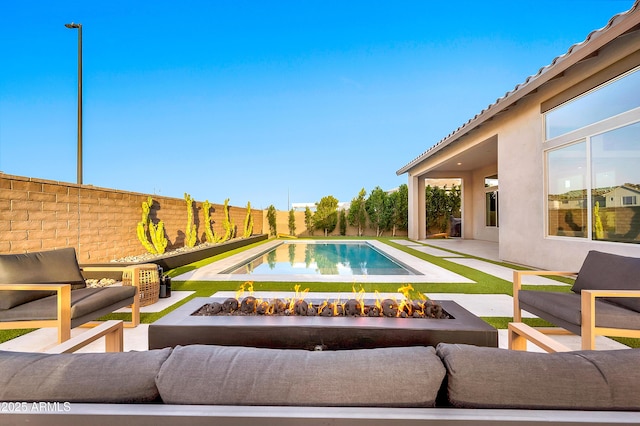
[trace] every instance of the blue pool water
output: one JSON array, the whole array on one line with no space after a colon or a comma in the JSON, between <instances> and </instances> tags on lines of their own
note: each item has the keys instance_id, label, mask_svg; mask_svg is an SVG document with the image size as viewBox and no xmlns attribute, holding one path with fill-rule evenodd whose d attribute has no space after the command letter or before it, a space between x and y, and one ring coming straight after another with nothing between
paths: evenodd
<instances>
[{"instance_id":1,"label":"blue pool water","mask_svg":"<svg viewBox=\"0 0 640 426\"><path fill-rule=\"evenodd\" d=\"M311 243L287 242L229 272L233 274L279 274L290 275L294 274L315 275L414 275L414 273L378 251L367 243Z\"/></svg>"}]
</instances>

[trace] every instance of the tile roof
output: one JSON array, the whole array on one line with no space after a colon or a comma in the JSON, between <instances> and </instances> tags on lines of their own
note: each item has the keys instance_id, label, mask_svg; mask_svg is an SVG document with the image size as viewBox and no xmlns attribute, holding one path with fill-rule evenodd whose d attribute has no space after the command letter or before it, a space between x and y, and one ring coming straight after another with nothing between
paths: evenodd
<instances>
[{"instance_id":1,"label":"tile roof","mask_svg":"<svg viewBox=\"0 0 640 426\"><path fill-rule=\"evenodd\" d=\"M478 126L528 94L582 59L589 56L594 51L587 51L587 47L594 43L604 35L620 27L628 21L634 26L638 23L640 16L640 0L636 0L629 10L613 16L603 28L590 32L584 41L572 45L567 52L553 59L550 64L540 68L537 73L526 78L524 82L516 85L514 89L508 92L486 108L397 171L396 175L400 175L407 172L414 166L431 155L453 142L461 136ZM624 26L618 35L622 34L630 29ZM633 17L637 11L638 15L634 22ZM584 51L584 55L579 54Z\"/></svg>"}]
</instances>

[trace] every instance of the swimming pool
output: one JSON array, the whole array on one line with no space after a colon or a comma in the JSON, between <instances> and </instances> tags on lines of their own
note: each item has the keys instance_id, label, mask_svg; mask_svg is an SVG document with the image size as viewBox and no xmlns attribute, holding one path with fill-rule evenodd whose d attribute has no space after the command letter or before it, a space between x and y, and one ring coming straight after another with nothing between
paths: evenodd
<instances>
[{"instance_id":1,"label":"swimming pool","mask_svg":"<svg viewBox=\"0 0 640 426\"><path fill-rule=\"evenodd\" d=\"M292 274L317 275L359 276L382 275L420 275L420 273L396 261L385 255L366 242L285 242L240 265L229 269L226 273L237 275L288 275Z\"/></svg>"},{"instance_id":2,"label":"swimming pool","mask_svg":"<svg viewBox=\"0 0 640 426\"><path fill-rule=\"evenodd\" d=\"M315 240L301 239L299 240L288 240L284 245L282 240L272 240L200 267L193 269L175 277L175 281L250 281L254 282L271 281L299 283L306 282L337 282L342 283L346 281L356 283L372 282L379 283L474 283L474 281L380 241L376 240ZM294 264L301 263L306 267L305 254L302 244L323 244L328 242L351 243L365 243L406 269L402 271L396 269L394 273L383 275L371 264L367 263L366 268L358 267L351 270L352 275L323 275L317 272L310 273L305 269L289 269L287 273L268 268L256 272L256 263L268 264L277 260L286 263L291 263L289 250L295 252L293 256ZM284 254L271 254L254 264L252 273L248 273L246 266L268 253L277 246L282 246L286 249ZM297 244L296 249L289 249L289 244ZM408 274L406 270L411 270L415 275ZM324 264L321 260L320 265L325 268ZM335 268L343 268L340 264ZM245 270L237 270L243 266Z\"/></svg>"}]
</instances>

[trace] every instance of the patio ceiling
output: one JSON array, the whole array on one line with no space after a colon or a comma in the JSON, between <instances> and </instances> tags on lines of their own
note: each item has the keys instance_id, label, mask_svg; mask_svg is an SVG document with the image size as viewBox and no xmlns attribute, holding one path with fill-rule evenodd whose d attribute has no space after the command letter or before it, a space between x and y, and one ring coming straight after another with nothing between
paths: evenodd
<instances>
[{"instance_id":1,"label":"patio ceiling","mask_svg":"<svg viewBox=\"0 0 640 426\"><path fill-rule=\"evenodd\" d=\"M460 172L466 172L483 168L497 164L498 158L498 148L497 137L493 137L484 141L469 148L463 150L459 153L452 156L448 157L447 153L449 148L455 149L455 144L452 144L439 152L430 159L434 161L434 165L428 168L427 173L421 174L428 178L430 173L436 172L439 176L445 173L450 175L450 177L458 177Z\"/></svg>"}]
</instances>

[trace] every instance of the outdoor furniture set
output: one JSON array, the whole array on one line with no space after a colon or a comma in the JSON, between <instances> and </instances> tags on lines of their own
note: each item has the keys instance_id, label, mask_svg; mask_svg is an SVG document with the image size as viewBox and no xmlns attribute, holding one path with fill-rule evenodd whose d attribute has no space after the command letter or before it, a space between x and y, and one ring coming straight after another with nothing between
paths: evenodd
<instances>
[{"instance_id":1,"label":"outdoor furniture set","mask_svg":"<svg viewBox=\"0 0 640 426\"><path fill-rule=\"evenodd\" d=\"M124 326L134 327L139 324L140 293L138 292L139 274L134 273L132 285L97 288L88 288L76 258L75 248L63 249L22 254L0 254L0 329L16 329L54 327L58 328L58 343L64 342L71 337L71 328L85 325L92 326L91 322L122 307L132 306L132 320ZM118 273L120 276L131 267L105 266L88 268L92 271L102 270L106 273Z\"/></svg>"}]
</instances>

